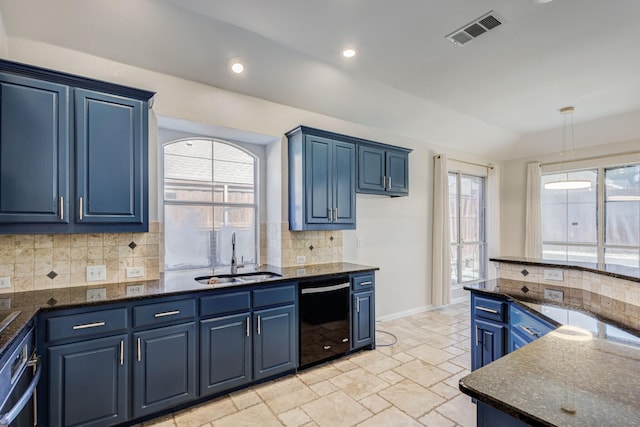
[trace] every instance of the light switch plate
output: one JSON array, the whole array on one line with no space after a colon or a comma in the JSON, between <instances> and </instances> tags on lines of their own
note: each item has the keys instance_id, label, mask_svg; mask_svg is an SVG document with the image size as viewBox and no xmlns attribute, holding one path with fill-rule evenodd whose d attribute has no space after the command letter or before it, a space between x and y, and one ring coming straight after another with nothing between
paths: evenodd
<instances>
[{"instance_id":1,"label":"light switch plate","mask_svg":"<svg viewBox=\"0 0 640 427\"><path fill-rule=\"evenodd\" d=\"M91 266L87 266L86 275L86 282L95 281L99 281L106 280L106 265L93 265Z\"/></svg>"},{"instance_id":2,"label":"light switch plate","mask_svg":"<svg viewBox=\"0 0 640 427\"><path fill-rule=\"evenodd\" d=\"M87 302L98 301L102 301L106 299L106 288L97 288L95 289L87 289L86 294L86 300Z\"/></svg>"},{"instance_id":3,"label":"light switch plate","mask_svg":"<svg viewBox=\"0 0 640 427\"><path fill-rule=\"evenodd\" d=\"M564 274L563 270L559 269L544 269L543 271L543 275L545 280L556 281L563 281L564 279Z\"/></svg>"},{"instance_id":4,"label":"light switch plate","mask_svg":"<svg viewBox=\"0 0 640 427\"><path fill-rule=\"evenodd\" d=\"M563 296L565 294L561 291L559 291L551 289L544 289L544 298L552 301L559 302L563 302Z\"/></svg>"}]
</instances>

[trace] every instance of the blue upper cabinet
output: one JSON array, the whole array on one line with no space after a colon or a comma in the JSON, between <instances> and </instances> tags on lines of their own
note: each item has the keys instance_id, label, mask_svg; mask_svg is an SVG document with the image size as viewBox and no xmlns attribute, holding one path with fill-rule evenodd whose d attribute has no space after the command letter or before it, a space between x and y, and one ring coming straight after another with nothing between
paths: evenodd
<instances>
[{"instance_id":1,"label":"blue upper cabinet","mask_svg":"<svg viewBox=\"0 0 640 427\"><path fill-rule=\"evenodd\" d=\"M58 233L148 231L148 102L153 93L12 62L0 60L0 233Z\"/></svg>"},{"instance_id":2,"label":"blue upper cabinet","mask_svg":"<svg viewBox=\"0 0 640 427\"><path fill-rule=\"evenodd\" d=\"M410 150L376 144L375 145L363 143L358 145L358 178L357 191L361 193L376 194L394 196L406 196L409 192L408 161L408 157Z\"/></svg>"},{"instance_id":3,"label":"blue upper cabinet","mask_svg":"<svg viewBox=\"0 0 640 427\"><path fill-rule=\"evenodd\" d=\"M77 221L83 224L90 223L121 223L142 224L146 213L144 185L146 180L146 165L145 134L147 115L142 101L88 90L76 89L75 94L76 158L77 158L76 181L78 208L76 213Z\"/></svg>"},{"instance_id":4,"label":"blue upper cabinet","mask_svg":"<svg viewBox=\"0 0 640 427\"><path fill-rule=\"evenodd\" d=\"M289 224L292 231L354 229L355 225L356 147L354 143L342 141L324 136L324 132L301 127L288 133L289 143Z\"/></svg>"},{"instance_id":5,"label":"blue upper cabinet","mask_svg":"<svg viewBox=\"0 0 640 427\"><path fill-rule=\"evenodd\" d=\"M69 88L63 85L0 72L0 224L23 223L67 224L69 220L65 212L69 197Z\"/></svg>"}]
</instances>

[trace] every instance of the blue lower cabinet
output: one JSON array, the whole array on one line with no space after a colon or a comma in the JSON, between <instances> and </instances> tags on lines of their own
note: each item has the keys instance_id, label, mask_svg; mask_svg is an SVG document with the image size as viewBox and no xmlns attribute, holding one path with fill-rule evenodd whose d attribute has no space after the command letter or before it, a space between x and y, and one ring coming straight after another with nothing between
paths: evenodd
<instances>
[{"instance_id":1,"label":"blue lower cabinet","mask_svg":"<svg viewBox=\"0 0 640 427\"><path fill-rule=\"evenodd\" d=\"M252 379L251 313L247 312L235 315L204 320L200 322L200 396L210 395L241 386L249 383Z\"/></svg>"},{"instance_id":2,"label":"blue lower cabinet","mask_svg":"<svg viewBox=\"0 0 640 427\"><path fill-rule=\"evenodd\" d=\"M358 348L373 344L375 331L374 306L374 296L373 291L367 291L352 294L352 349Z\"/></svg>"},{"instance_id":3,"label":"blue lower cabinet","mask_svg":"<svg viewBox=\"0 0 640 427\"><path fill-rule=\"evenodd\" d=\"M503 356L507 353L506 348L508 327L502 324L485 320L473 319L472 324L472 370L475 370L492 362Z\"/></svg>"},{"instance_id":4,"label":"blue lower cabinet","mask_svg":"<svg viewBox=\"0 0 640 427\"><path fill-rule=\"evenodd\" d=\"M530 425L505 413L477 401L477 421L476 423L477 427L525 427Z\"/></svg>"},{"instance_id":5,"label":"blue lower cabinet","mask_svg":"<svg viewBox=\"0 0 640 427\"><path fill-rule=\"evenodd\" d=\"M195 324L191 322L185 324L163 327L135 333L132 336L135 347L135 358L133 368L133 414L135 418L160 411L193 400L196 396L196 343Z\"/></svg>"},{"instance_id":6,"label":"blue lower cabinet","mask_svg":"<svg viewBox=\"0 0 640 427\"><path fill-rule=\"evenodd\" d=\"M509 352L512 352L524 346L530 342L526 340L512 330L511 329L509 336Z\"/></svg>"},{"instance_id":7,"label":"blue lower cabinet","mask_svg":"<svg viewBox=\"0 0 640 427\"><path fill-rule=\"evenodd\" d=\"M87 426L96 427L113 425L127 421L129 400L128 391L129 384L128 377L128 335L124 334L105 338L94 339L81 342L50 347L48 351L49 367L48 395L49 409L48 425L52 427L63 426Z\"/></svg>"},{"instance_id":8,"label":"blue lower cabinet","mask_svg":"<svg viewBox=\"0 0 640 427\"><path fill-rule=\"evenodd\" d=\"M297 367L296 359L297 349L297 324L296 313L294 304L280 307L255 311L253 315L254 335L253 334L254 379L258 380L293 370Z\"/></svg>"}]
</instances>

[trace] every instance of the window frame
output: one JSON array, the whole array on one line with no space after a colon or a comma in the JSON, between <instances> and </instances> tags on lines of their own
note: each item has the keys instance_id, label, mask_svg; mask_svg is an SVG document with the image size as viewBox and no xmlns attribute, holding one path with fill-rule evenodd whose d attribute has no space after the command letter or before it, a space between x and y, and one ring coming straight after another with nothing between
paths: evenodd
<instances>
[{"instance_id":1,"label":"window frame","mask_svg":"<svg viewBox=\"0 0 640 427\"><path fill-rule=\"evenodd\" d=\"M163 271L170 271L201 270L205 269L213 271L229 266L228 264L216 265L215 244L214 239L210 239L209 266L205 267L177 268L168 268L166 264L166 239L167 235L166 228L165 206L204 206L214 210L218 207L225 208L252 208L254 217L254 240L253 255L255 262L259 264L260 248L260 206L259 199L260 192L259 181L260 171L259 173L260 156L235 142L215 137L194 135L194 136L173 139L160 143L160 150L158 198L164 220L162 221L164 241L163 248ZM253 159L253 203L220 202L216 202L213 194L210 202L202 201L191 201L169 200L165 198L165 148L170 145L176 143L197 140L225 144L246 154ZM211 156L212 168L216 157Z\"/></svg>"}]
</instances>

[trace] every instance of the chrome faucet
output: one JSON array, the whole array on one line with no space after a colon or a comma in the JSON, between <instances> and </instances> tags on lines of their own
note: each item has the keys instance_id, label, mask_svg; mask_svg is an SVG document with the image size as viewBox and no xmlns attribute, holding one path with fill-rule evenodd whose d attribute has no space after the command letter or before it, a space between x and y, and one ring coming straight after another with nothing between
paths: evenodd
<instances>
[{"instance_id":1,"label":"chrome faucet","mask_svg":"<svg viewBox=\"0 0 640 427\"><path fill-rule=\"evenodd\" d=\"M238 267L244 267L243 260L243 256L240 264L238 264L235 252L236 239L236 235L235 232L232 232L232 248L231 265L230 274L237 274Z\"/></svg>"}]
</instances>

